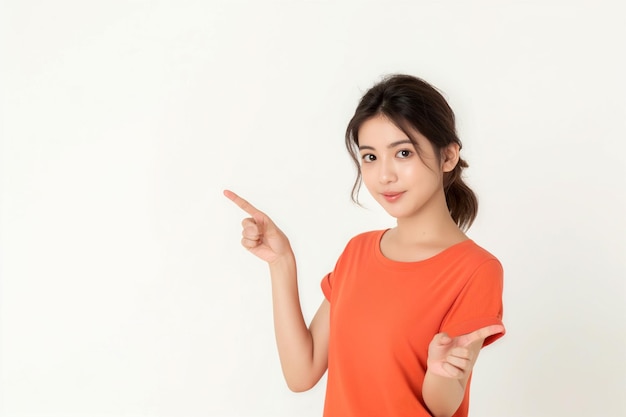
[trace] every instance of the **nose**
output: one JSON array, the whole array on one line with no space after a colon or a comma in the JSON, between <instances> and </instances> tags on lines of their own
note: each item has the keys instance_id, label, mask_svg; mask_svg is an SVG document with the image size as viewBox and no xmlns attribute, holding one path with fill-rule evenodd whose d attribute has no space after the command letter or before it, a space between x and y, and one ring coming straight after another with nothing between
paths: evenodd
<instances>
[{"instance_id":1,"label":"nose","mask_svg":"<svg viewBox=\"0 0 626 417\"><path fill-rule=\"evenodd\" d=\"M383 160L379 166L380 167L379 178L379 182L382 184L388 184L397 181L397 176L395 168L393 162L387 160Z\"/></svg>"}]
</instances>

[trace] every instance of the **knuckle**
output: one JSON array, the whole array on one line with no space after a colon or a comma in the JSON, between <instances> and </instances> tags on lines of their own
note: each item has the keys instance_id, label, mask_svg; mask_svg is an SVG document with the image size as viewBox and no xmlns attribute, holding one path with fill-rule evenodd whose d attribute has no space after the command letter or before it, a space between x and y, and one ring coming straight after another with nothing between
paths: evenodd
<instances>
[{"instance_id":1,"label":"knuckle","mask_svg":"<svg viewBox=\"0 0 626 417\"><path fill-rule=\"evenodd\" d=\"M254 240L258 240L259 236L258 230L256 230L244 229L242 232L242 236L247 239Z\"/></svg>"},{"instance_id":2,"label":"knuckle","mask_svg":"<svg viewBox=\"0 0 626 417\"><path fill-rule=\"evenodd\" d=\"M242 238L241 242L244 247L249 249L252 248L256 247L258 243L257 241L249 239L244 237L245 238Z\"/></svg>"}]
</instances>

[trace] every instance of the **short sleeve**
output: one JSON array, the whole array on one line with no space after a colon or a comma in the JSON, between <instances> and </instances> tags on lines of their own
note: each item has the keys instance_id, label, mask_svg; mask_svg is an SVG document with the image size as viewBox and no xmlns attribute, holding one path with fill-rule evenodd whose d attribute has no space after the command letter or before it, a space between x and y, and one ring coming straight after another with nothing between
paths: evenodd
<instances>
[{"instance_id":1,"label":"short sleeve","mask_svg":"<svg viewBox=\"0 0 626 417\"><path fill-rule=\"evenodd\" d=\"M503 309L502 301L503 283L503 269L498 259L492 259L481 264L468 280L449 309L442 322L440 331L445 332L454 337L471 332L490 325L503 325L502 321ZM485 339L483 346L490 344L504 335L505 331L491 336Z\"/></svg>"},{"instance_id":2,"label":"short sleeve","mask_svg":"<svg viewBox=\"0 0 626 417\"><path fill-rule=\"evenodd\" d=\"M345 269L346 262L352 259L352 249L354 246L355 237L348 242L348 243L339 257L336 262L333 270L324 276L321 282L321 288L324 295L327 300L331 303L331 295L334 287L336 283L336 278L334 277L340 276L344 273Z\"/></svg>"},{"instance_id":3,"label":"short sleeve","mask_svg":"<svg viewBox=\"0 0 626 417\"><path fill-rule=\"evenodd\" d=\"M332 273L329 273L322 279L321 284L321 288L324 295L326 299L330 302L331 300L332 286L331 279Z\"/></svg>"},{"instance_id":4,"label":"short sleeve","mask_svg":"<svg viewBox=\"0 0 626 417\"><path fill-rule=\"evenodd\" d=\"M368 253L374 245L377 245L384 230L378 230L378 231L362 233L349 240L338 259L332 271L325 275L320 284L325 297L330 303L332 297L333 289L335 289L335 298L338 297L337 291L341 292L343 278L350 275L352 266L361 264L363 253Z\"/></svg>"}]
</instances>

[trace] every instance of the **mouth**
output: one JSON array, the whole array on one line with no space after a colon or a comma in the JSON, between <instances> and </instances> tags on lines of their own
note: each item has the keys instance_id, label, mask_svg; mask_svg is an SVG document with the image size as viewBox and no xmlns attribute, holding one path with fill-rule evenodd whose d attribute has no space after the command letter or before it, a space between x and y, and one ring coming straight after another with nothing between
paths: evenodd
<instances>
[{"instance_id":1,"label":"mouth","mask_svg":"<svg viewBox=\"0 0 626 417\"><path fill-rule=\"evenodd\" d=\"M405 192L386 192L381 194L388 202L393 202L398 200L404 193Z\"/></svg>"}]
</instances>

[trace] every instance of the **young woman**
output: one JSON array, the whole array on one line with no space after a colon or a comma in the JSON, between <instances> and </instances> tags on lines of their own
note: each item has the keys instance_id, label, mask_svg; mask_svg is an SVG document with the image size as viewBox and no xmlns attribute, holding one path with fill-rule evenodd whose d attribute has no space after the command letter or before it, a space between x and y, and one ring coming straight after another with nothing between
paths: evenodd
<instances>
[{"instance_id":1,"label":"young woman","mask_svg":"<svg viewBox=\"0 0 626 417\"><path fill-rule=\"evenodd\" d=\"M394 228L363 233L350 240L332 272L323 278L321 285L325 298L309 326L305 324L299 303L295 258L287 238L268 216L231 191L225 191L225 195L251 216L243 221L242 246L269 264L272 284L274 324L282 369L289 388L294 391L309 390L328 369L324 417L405 416L468 416L470 377L480 349L503 335L502 314L502 267L498 260L463 234L476 217L477 203L475 195L462 180L461 173L467 164L460 156L461 143L456 133L454 113L440 93L425 81L408 75L393 75L373 86L362 98L347 128L346 145L359 170L352 195L355 202L362 181L374 199L398 222Z\"/></svg>"}]
</instances>

